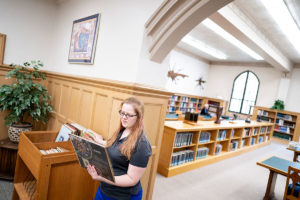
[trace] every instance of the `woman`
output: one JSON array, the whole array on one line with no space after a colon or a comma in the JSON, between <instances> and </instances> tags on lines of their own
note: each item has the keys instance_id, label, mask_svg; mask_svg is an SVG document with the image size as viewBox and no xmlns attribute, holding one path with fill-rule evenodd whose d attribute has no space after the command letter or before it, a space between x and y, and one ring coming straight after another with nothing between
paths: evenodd
<instances>
[{"instance_id":1,"label":"woman","mask_svg":"<svg viewBox=\"0 0 300 200\"><path fill-rule=\"evenodd\" d=\"M144 105L140 100L134 97L130 97L122 102L120 112L119 110L120 118L120 125L111 138L107 142L102 140L100 137L93 138L98 142L107 145L110 158L115 177L115 183L112 182L100 176L98 176L94 167L90 165L88 167L88 171L92 178L101 182L94 200L109 200L113 199L120 200L138 200L142 199L142 189L140 180L147 167L148 161L152 153L152 149L144 130L143 118L144 114Z\"/></svg>"}]
</instances>

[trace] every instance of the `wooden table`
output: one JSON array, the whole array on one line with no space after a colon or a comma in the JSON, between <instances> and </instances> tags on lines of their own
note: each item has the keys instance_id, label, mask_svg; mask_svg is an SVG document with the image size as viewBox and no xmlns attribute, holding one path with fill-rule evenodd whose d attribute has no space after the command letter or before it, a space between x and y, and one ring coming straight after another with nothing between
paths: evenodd
<instances>
[{"instance_id":1,"label":"wooden table","mask_svg":"<svg viewBox=\"0 0 300 200\"><path fill-rule=\"evenodd\" d=\"M296 162L297 162L297 158L299 154L300 156L300 151L298 150L287 147L287 149L293 151L294 153L293 161Z\"/></svg>"},{"instance_id":2,"label":"wooden table","mask_svg":"<svg viewBox=\"0 0 300 200\"><path fill-rule=\"evenodd\" d=\"M291 166L300 169L300 163L293 162L285 159L280 158L276 156L271 156L273 157L270 157L261 161L257 162L257 164L270 170L270 172L267 186L264 198L262 199L266 200L271 199L274 195L274 190L276 182L277 176L277 174L280 174L284 176L287 176L288 172L288 167Z\"/></svg>"},{"instance_id":3,"label":"wooden table","mask_svg":"<svg viewBox=\"0 0 300 200\"><path fill-rule=\"evenodd\" d=\"M0 178L4 179L13 180L14 176L16 161L18 146L18 144L13 143L7 138L8 139L0 140Z\"/></svg>"}]
</instances>

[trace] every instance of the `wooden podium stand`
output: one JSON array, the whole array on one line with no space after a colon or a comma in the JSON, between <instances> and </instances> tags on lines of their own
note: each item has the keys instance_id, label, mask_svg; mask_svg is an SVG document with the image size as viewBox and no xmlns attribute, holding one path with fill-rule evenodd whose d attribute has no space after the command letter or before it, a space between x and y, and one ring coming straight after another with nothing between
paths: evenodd
<instances>
[{"instance_id":1,"label":"wooden podium stand","mask_svg":"<svg viewBox=\"0 0 300 200\"><path fill-rule=\"evenodd\" d=\"M31 199L41 200L62 199L82 200L83 199L93 199L95 195L99 182L93 181L86 170L80 167L72 145L70 141L64 142L54 142L58 132L50 131L37 131L35 132L29 132L21 133L20 138L14 181L14 190L12 199L15 200L20 199L24 200ZM43 155L40 151L41 149L46 150L60 146L70 151L66 152L55 153Z\"/></svg>"}]
</instances>

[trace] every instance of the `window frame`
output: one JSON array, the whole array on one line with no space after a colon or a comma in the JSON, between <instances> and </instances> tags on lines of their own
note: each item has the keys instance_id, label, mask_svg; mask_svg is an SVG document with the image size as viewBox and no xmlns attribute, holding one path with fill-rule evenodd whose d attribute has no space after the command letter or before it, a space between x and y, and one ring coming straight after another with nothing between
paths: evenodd
<instances>
[{"instance_id":1,"label":"window frame","mask_svg":"<svg viewBox=\"0 0 300 200\"><path fill-rule=\"evenodd\" d=\"M247 114L241 112L243 107L243 104L245 100L244 98L245 98L246 89L247 87L249 74L250 72L257 78L258 82L256 97L254 103L254 107L256 104L256 103L258 95L260 83L260 81L257 75L253 72L249 70L245 70L247 71L244 71L238 74L235 78L233 82L232 90L229 104L228 109L229 112L245 115L249 115L250 113L251 107L249 110ZM245 73L247 73L247 75L244 87L243 96L241 100L240 112L239 110L239 112L233 111L230 110L231 100L232 102L232 97L234 89L236 79L240 77L240 76Z\"/></svg>"}]
</instances>

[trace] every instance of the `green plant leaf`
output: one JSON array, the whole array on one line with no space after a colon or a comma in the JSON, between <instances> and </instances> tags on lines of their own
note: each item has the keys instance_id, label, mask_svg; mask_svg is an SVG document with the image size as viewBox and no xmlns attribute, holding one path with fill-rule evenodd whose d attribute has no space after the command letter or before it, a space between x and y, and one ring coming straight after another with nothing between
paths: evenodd
<instances>
[{"instance_id":1,"label":"green plant leaf","mask_svg":"<svg viewBox=\"0 0 300 200\"><path fill-rule=\"evenodd\" d=\"M39 81L46 78L45 74L39 70L43 65L42 61L37 61L25 62L21 65L10 64L11 70L6 74L6 78L12 78L12 84L8 85L5 84L0 87L0 111L8 111L8 113L5 117L5 124L9 126L15 123L22 121L25 114L27 114L37 121L42 120L45 124L49 118L49 113L53 111L50 103L51 97L48 93L48 91Z\"/></svg>"}]
</instances>

